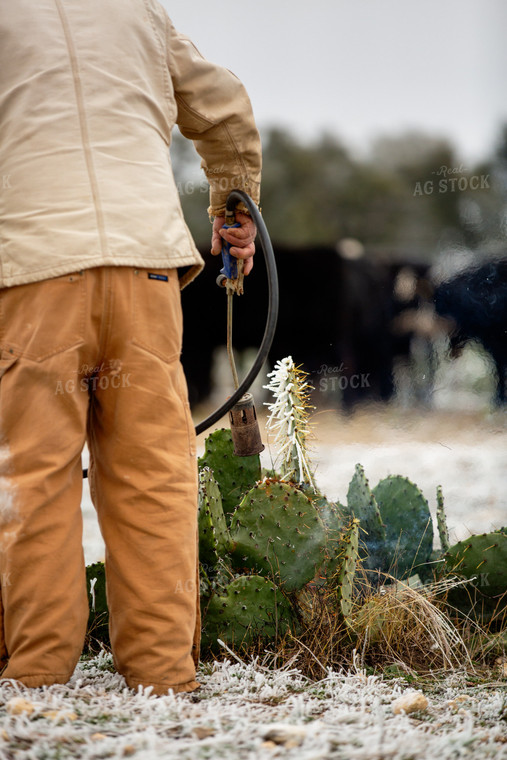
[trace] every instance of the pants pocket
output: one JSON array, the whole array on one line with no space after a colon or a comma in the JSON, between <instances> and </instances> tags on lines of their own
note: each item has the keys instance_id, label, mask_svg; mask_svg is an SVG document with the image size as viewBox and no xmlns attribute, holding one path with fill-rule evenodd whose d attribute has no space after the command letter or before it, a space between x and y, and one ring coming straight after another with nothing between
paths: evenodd
<instances>
[{"instance_id":1,"label":"pants pocket","mask_svg":"<svg viewBox=\"0 0 507 760\"><path fill-rule=\"evenodd\" d=\"M84 339L85 313L85 272L77 272L43 281L0 289L0 349L38 362L82 343Z\"/></svg>"},{"instance_id":2,"label":"pants pocket","mask_svg":"<svg viewBox=\"0 0 507 760\"><path fill-rule=\"evenodd\" d=\"M168 363L180 357L182 345L182 315L179 282L176 269L133 269L132 327L133 343Z\"/></svg>"}]
</instances>

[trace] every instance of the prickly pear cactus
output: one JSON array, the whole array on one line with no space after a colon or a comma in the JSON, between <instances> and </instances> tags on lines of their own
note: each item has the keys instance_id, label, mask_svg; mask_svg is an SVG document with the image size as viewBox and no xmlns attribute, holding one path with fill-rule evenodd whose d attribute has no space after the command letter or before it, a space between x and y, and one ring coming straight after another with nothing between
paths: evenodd
<instances>
[{"instance_id":1,"label":"prickly pear cactus","mask_svg":"<svg viewBox=\"0 0 507 760\"><path fill-rule=\"evenodd\" d=\"M341 564L343 553L343 545L344 537L350 526L351 520L346 509L338 503L330 502L325 496L319 495L311 499L324 526L326 535L326 540L323 549L323 560L319 574L320 581L325 583L329 579L336 573ZM316 585L322 585L321 582Z\"/></svg>"},{"instance_id":2,"label":"prickly pear cactus","mask_svg":"<svg viewBox=\"0 0 507 760\"><path fill-rule=\"evenodd\" d=\"M418 568L425 565L431 555L433 543L433 526L428 503L419 488L408 479L401 476L391 476L381 481L373 490L386 531L386 547L390 573L401 579L418 572Z\"/></svg>"},{"instance_id":3,"label":"prickly pear cactus","mask_svg":"<svg viewBox=\"0 0 507 760\"><path fill-rule=\"evenodd\" d=\"M339 558L340 563L337 571L330 580L336 590L339 609L344 619L347 620L351 613L353 602L353 597L354 579L356 570L356 566L359 556L359 529L360 521L354 518L349 527L342 535Z\"/></svg>"},{"instance_id":4,"label":"prickly pear cactus","mask_svg":"<svg viewBox=\"0 0 507 760\"><path fill-rule=\"evenodd\" d=\"M315 576L322 561L326 540L326 530L312 502L297 488L287 483L276 481L263 481L247 493L233 515L231 522L231 533L232 547L231 560L236 570L241 571L246 568L276 580L287 592L300 589Z\"/></svg>"},{"instance_id":5,"label":"prickly pear cactus","mask_svg":"<svg viewBox=\"0 0 507 760\"><path fill-rule=\"evenodd\" d=\"M216 639L220 639L236 650L249 647L259 637L273 641L285 634L290 627L296 623L291 605L278 587L269 580L260 576L252 575L239 577L227 586L223 595L213 595L203 617L202 642L203 647L216 651L220 648Z\"/></svg>"},{"instance_id":6,"label":"prickly pear cactus","mask_svg":"<svg viewBox=\"0 0 507 760\"><path fill-rule=\"evenodd\" d=\"M205 453L198 461L199 470L208 466L212 471L221 491L223 511L229 524L231 515L239 503L243 494L253 486L261 478L261 468L259 455L244 457L238 457L233 454L233 445L231 431L227 429L221 429L213 432L205 441Z\"/></svg>"},{"instance_id":7,"label":"prickly pear cactus","mask_svg":"<svg viewBox=\"0 0 507 760\"><path fill-rule=\"evenodd\" d=\"M469 579L476 578L473 582L465 586L454 589L449 593L449 601L460 609L473 611L479 616L486 620L496 609L502 609L507 606L507 533L492 532L488 534L473 535L449 548L445 556L445 569L449 572L455 573L460 577Z\"/></svg>"},{"instance_id":8,"label":"prickly pear cactus","mask_svg":"<svg viewBox=\"0 0 507 760\"><path fill-rule=\"evenodd\" d=\"M105 566L103 562L98 562L86 567L86 578L89 607L90 611L88 621L85 645L85 649L91 652L100 650L100 642L109 645L109 630L108 626L109 616L106 594L106 589Z\"/></svg>"},{"instance_id":9,"label":"prickly pear cactus","mask_svg":"<svg viewBox=\"0 0 507 760\"><path fill-rule=\"evenodd\" d=\"M448 529L445 511L442 487L438 485L437 490L437 524L442 552L447 552L450 546Z\"/></svg>"},{"instance_id":10,"label":"prickly pear cactus","mask_svg":"<svg viewBox=\"0 0 507 760\"><path fill-rule=\"evenodd\" d=\"M382 520L381 513L374 495L371 490L362 465L356 464L355 473L349 486L347 497L348 512L360 521L360 555L365 569L386 571L388 563L386 552L386 528Z\"/></svg>"},{"instance_id":11,"label":"prickly pear cactus","mask_svg":"<svg viewBox=\"0 0 507 760\"><path fill-rule=\"evenodd\" d=\"M218 485L210 468L204 467L199 473L199 512L198 516L199 536L199 554L201 563L213 567L217 564L220 556L224 556L229 549L230 539L222 506L222 499Z\"/></svg>"}]
</instances>

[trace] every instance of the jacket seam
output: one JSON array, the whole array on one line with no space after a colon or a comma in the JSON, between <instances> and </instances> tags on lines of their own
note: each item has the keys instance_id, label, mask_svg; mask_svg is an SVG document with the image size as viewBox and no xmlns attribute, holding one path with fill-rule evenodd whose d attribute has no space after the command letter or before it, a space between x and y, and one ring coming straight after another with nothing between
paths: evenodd
<instances>
[{"instance_id":1,"label":"jacket seam","mask_svg":"<svg viewBox=\"0 0 507 760\"><path fill-rule=\"evenodd\" d=\"M162 40L158 32L153 16L153 12L148 3L147 0L143 0L146 12L148 16L152 30L158 46L161 58L161 66L165 99L166 117L169 124L170 120L169 108L170 92L167 65L166 66L167 53L167 31L166 33L167 21L164 17L164 40Z\"/></svg>"},{"instance_id":2,"label":"jacket seam","mask_svg":"<svg viewBox=\"0 0 507 760\"><path fill-rule=\"evenodd\" d=\"M150 22L150 25L153 31L158 44L159 50L162 54L162 43L160 38L158 34L156 26L154 22L152 9L149 6L147 0L143 0L144 7Z\"/></svg>"},{"instance_id":3,"label":"jacket seam","mask_svg":"<svg viewBox=\"0 0 507 760\"><path fill-rule=\"evenodd\" d=\"M105 231L104 215L101 204L96 171L94 166L87 119L84 101L82 82L79 70L76 50L73 40L68 20L60 0L55 0L64 34L72 72L82 144L93 200L101 247L103 252L108 252L107 237Z\"/></svg>"}]
</instances>

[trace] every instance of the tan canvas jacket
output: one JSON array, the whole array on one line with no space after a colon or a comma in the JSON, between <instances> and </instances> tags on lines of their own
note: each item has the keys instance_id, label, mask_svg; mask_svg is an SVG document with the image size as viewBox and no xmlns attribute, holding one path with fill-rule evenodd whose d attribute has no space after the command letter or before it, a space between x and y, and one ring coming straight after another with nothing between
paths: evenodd
<instances>
[{"instance_id":1,"label":"tan canvas jacket","mask_svg":"<svg viewBox=\"0 0 507 760\"><path fill-rule=\"evenodd\" d=\"M169 267L192 266L185 282L198 272L203 263L183 218L169 156L170 135L175 123L195 144L211 186L210 214L222 212L230 188L242 188L258 203L261 162L260 142L246 90L232 73L205 60L187 37L177 33L162 6L152 0L1 0L0 5L0 287L32 282L100 265Z\"/></svg>"}]
</instances>

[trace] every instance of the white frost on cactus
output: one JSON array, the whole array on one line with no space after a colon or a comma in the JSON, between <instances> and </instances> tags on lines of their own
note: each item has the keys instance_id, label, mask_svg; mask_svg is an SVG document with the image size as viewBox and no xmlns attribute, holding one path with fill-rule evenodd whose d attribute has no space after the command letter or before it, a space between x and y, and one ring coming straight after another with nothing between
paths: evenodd
<instances>
[{"instance_id":1,"label":"white frost on cactus","mask_svg":"<svg viewBox=\"0 0 507 760\"><path fill-rule=\"evenodd\" d=\"M264 402L268 407L270 414L266 424L267 430L273 433L278 451L276 463L280 468L282 479L300 483L307 483L314 487L313 477L308 455L306 440L310 433L308 420L309 412L308 397L312 386L306 381L307 374L295 366L291 356L276 363L275 369L266 376L272 380L263 387L272 392L275 398L273 403Z\"/></svg>"}]
</instances>

